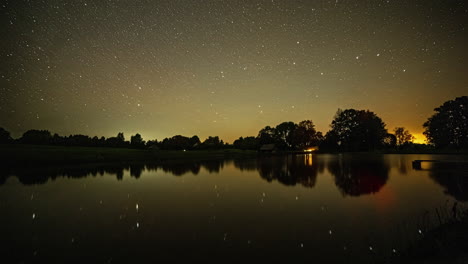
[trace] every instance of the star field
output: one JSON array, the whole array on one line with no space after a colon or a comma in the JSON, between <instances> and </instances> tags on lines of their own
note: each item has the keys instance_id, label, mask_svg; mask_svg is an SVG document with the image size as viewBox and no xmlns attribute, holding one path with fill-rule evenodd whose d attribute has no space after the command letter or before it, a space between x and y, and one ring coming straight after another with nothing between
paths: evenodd
<instances>
[{"instance_id":1,"label":"star field","mask_svg":"<svg viewBox=\"0 0 468 264\"><path fill-rule=\"evenodd\" d=\"M127 137L138 132L147 140L180 134L189 136L197 134L201 139L216 135L229 142L241 136L255 135L262 127L286 121L313 120L319 130L326 133L337 108L369 109L381 117L389 130L402 125L417 135L423 131L422 125L432 113L433 109L445 101L466 94L468 88L467 61L468 33L468 5L463 1L233 1L116 1L16 1L3 1L0 7L2 40L0 46L0 125L17 137L30 128L45 129L65 135L78 134L113 136L122 131Z\"/></svg>"}]
</instances>

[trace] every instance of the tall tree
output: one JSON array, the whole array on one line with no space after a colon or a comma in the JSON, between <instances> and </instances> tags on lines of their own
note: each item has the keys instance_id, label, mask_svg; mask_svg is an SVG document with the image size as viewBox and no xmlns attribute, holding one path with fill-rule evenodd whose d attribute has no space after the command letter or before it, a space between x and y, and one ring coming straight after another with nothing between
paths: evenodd
<instances>
[{"instance_id":1,"label":"tall tree","mask_svg":"<svg viewBox=\"0 0 468 264\"><path fill-rule=\"evenodd\" d=\"M198 136L196 135L195 135L191 137L190 140L190 148L194 148L201 144L201 142Z\"/></svg>"},{"instance_id":2,"label":"tall tree","mask_svg":"<svg viewBox=\"0 0 468 264\"><path fill-rule=\"evenodd\" d=\"M337 112L331 125L331 130L327 135L335 140L339 150L350 151L363 151L374 150L382 146L384 139L387 135L387 131L385 128L385 123L374 113L368 110L362 110L348 109L343 111L339 109Z\"/></svg>"},{"instance_id":3,"label":"tall tree","mask_svg":"<svg viewBox=\"0 0 468 264\"><path fill-rule=\"evenodd\" d=\"M185 150L190 149L194 146L193 145L190 138L181 135L177 135L170 138L166 138L162 141L160 145L162 149L175 150Z\"/></svg>"},{"instance_id":4,"label":"tall tree","mask_svg":"<svg viewBox=\"0 0 468 264\"><path fill-rule=\"evenodd\" d=\"M138 134L132 135L130 141L130 145L135 148L140 148L144 147L145 143L143 139L140 134L136 133Z\"/></svg>"},{"instance_id":5,"label":"tall tree","mask_svg":"<svg viewBox=\"0 0 468 264\"><path fill-rule=\"evenodd\" d=\"M394 130L395 135L396 139L396 144L399 146L409 143L410 143L414 140L414 136L407 130L403 127L396 127Z\"/></svg>"},{"instance_id":6,"label":"tall tree","mask_svg":"<svg viewBox=\"0 0 468 264\"><path fill-rule=\"evenodd\" d=\"M124 142L125 140L124 133L123 132L119 132L117 136L117 140L120 142Z\"/></svg>"},{"instance_id":7,"label":"tall tree","mask_svg":"<svg viewBox=\"0 0 468 264\"><path fill-rule=\"evenodd\" d=\"M280 148L293 149L295 148L294 136L294 132L297 126L294 122L283 122L275 127L275 139Z\"/></svg>"},{"instance_id":8,"label":"tall tree","mask_svg":"<svg viewBox=\"0 0 468 264\"><path fill-rule=\"evenodd\" d=\"M313 146L317 146L318 145L320 140L319 138L320 134L315 130L315 126L311 120L304 120L299 123L294 131L293 140L295 146L302 149Z\"/></svg>"},{"instance_id":9,"label":"tall tree","mask_svg":"<svg viewBox=\"0 0 468 264\"><path fill-rule=\"evenodd\" d=\"M240 138L234 141L233 144L234 148L246 150L247 149L251 150L255 150L259 149L259 142L258 138L252 137L244 137L246 138L241 137Z\"/></svg>"},{"instance_id":10,"label":"tall tree","mask_svg":"<svg viewBox=\"0 0 468 264\"><path fill-rule=\"evenodd\" d=\"M446 102L433 110L437 113L428 118L428 120L422 125L425 129L424 134L427 137L428 141L438 147L468 148L468 96L463 96Z\"/></svg>"},{"instance_id":11,"label":"tall tree","mask_svg":"<svg viewBox=\"0 0 468 264\"><path fill-rule=\"evenodd\" d=\"M263 145L264 144L271 144L275 142L274 135L275 137L275 129L269 126L267 126L265 127L259 131L257 138L259 142L259 144Z\"/></svg>"}]
</instances>

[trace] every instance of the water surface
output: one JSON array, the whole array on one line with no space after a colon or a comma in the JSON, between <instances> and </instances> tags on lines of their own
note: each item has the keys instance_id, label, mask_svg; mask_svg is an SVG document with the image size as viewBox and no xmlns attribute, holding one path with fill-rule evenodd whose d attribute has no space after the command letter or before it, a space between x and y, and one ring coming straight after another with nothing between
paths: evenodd
<instances>
[{"instance_id":1,"label":"water surface","mask_svg":"<svg viewBox=\"0 0 468 264\"><path fill-rule=\"evenodd\" d=\"M462 168L437 169L423 166L421 171L412 168L411 161L417 159L467 159L462 156L422 155L325 155L309 154L233 160L214 160L194 162L181 161L150 164L107 164L67 167L31 168L3 168L0 178L0 213L2 254L14 262L37 262L41 261L114 263L135 261L142 262L189 260L229 261L276 260L314 262L342 262L352 258L354 262L372 263L399 254L410 242L423 236L426 231L451 215L451 208L456 200L462 208L468 200L468 173Z\"/></svg>"}]
</instances>

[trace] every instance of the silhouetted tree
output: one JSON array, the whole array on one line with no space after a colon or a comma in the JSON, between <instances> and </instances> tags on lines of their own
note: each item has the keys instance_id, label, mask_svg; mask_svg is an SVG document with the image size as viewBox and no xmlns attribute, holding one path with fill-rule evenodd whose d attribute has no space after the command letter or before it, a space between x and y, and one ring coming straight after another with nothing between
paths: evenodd
<instances>
[{"instance_id":1,"label":"silhouetted tree","mask_svg":"<svg viewBox=\"0 0 468 264\"><path fill-rule=\"evenodd\" d=\"M43 145L52 143L51 142L52 136L50 132L46 130L27 130L22 136L19 140L21 143L30 144L39 144Z\"/></svg>"},{"instance_id":2,"label":"silhouetted tree","mask_svg":"<svg viewBox=\"0 0 468 264\"><path fill-rule=\"evenodd\" d=\"M119 132L117 136L117 139L122 142L126 141L125 140L124 133L123 132Z\"/></svg>"},{"instance_id":3,"label":"silhouetted tree","mask_svg":"<svg viewBox=\"0 0 468 264\"><path fill-rule=\"evenodd\" d=\"M12 141L12 139L10 135L10 132L9 132L3 128L0 127L0 143L11 143Z\"/></svg>"},{"instance_id":4,"label":"silhouetted tree","mask_svg":"<svg viewBox=\"0 0 468 264\"><path fill-rule=\"evenodd\" d=\"M148 140L146 143L146 147L153 147L158 146L158 142L155 138L155 140Z\"/></svg>"},{"instance_id":5,"label":"silhouetted tree","mask_svg":"<svg viewBox=\"0 0 468 264\"><path fill-rule=\"evenodd\" d=\"M91 139L92 145L93 146L99 146L99 138L96 136L95 136Z\"/></svg>"},{"instance_id":6,"label":"silhouetted tree","mask_svg":"<svg viewBox=\"0 0 468 264\"><path fill-rule=\"evenodd\" d=\"M224 142L221 140L220 140L218 136L209 136L200 146L201 149L219 149L224 147Z\"/></svg>"},{"instance_id":7,"label":"silhouetted tree","mask_svg":"<svg viewBox=\"0 0 468 264\"><path fill-rule=\"evenodd\" d=\"M178 135L177 135L170 138L166 138L160 143L160 147L163 149L170 150L183 150L192 149L193 145L190 138L184 136Z\"/></svg>"},{"instance_id":8,"label":"silhouetted tree","mask_svg":"<svg viewBox=\"0 0 468 264\"><path fill-rule=\"evenodd\" d=\"M139 135L138 133L132 136L131 135L130 145L134 148L143 148L145 145L145 143L143 139L140 134Z\"/></svg>"},{"instance_id":9,"label":"silhouetted tree","mask_svg":"<svg viewBox=\"0 0 468 264\"><path fill-rule=\"evenodd\" d=\"M454 100L450 100L446 102L439 107L435 108L436 113L429 118L423 125L425 129L424 134L427 138L429 142L440 148L449 147L466 149L468 146L468 96L461 96L463 97L458 97Z\"/></svg>"},{"instance_id":10,"label":"silhouetted tree","mask_svg":"<svg viewBox=\"0 0 468 264\"><path fill-rule=\"evenodd\" d=\"M106 140L106 146L111 147L125 147L129 145L129 143L127 142L125 142L124 134L123 132L119 132L116 137L111 137Z\"/></svg>"},{"instance_id":11,"label":"silhouetted tree","mask_svg":"<svg viewBox=\"0 0 468 264\"><path fill-rule=\"evenodd\" d=\"M294 135L294 130L295 132L297 126L295 123L291 122L283 122L275 127L275 135L274 133L275 142L279 148L284 149L293 149L295 148Z\"/></svg>"},{"instance_id":12,"label":"silhouetted tree","mask_svg":"<svg viewBox=\"0 0 468 264\"><path fill-rule=\"evenodd\" d=\"M304 149L308 147L314 146L318 146L321 138L321 133L315 130L315 126L311 120L304 120L299 123L296 127L293 133L293 145L297 147L298 148Z\"/></svg>"},{"instance_id":13,"label":"silhouetted tree","mask_svg":"<svg viewBox=\"0 0 468 264\"><path fill-rule=\"evenodd\" d=\"M338 145L338 141L339 141L338 137L335 132L331 130L327 132L324 138L325 139L321 141L320 146L320 150L323 151L335 152L339 150L340 145Z\"/></svg>"},{"instance_id":14,"label":"silhouetted tree","mask_svg":"<svg viewBox=\"0 0 468 264\"><path fill-rule=\"evenodd\" d=\"M190 146L191 144L190 148L192 149L196 147L201 144L201 142L198 136L195 135L191 137L190 140Z\"/></svg>"},{"instance_id":15,"label":"silhouetted tree","mask_svg":"<svg viewBox=\"0 0 468 264\"><path fill-rule=\"evenodd\" d=\"M241 137L240 138L234 141L233 144L234 148L245 150L258 150L260 146L259 144L259 140L257 138L253 137L244 137L246 138Z\"/></svg>"},{"instance_id":16,"label":"silhouetted tree","mask_svg":"<svg viewBox=\"0 0 468 264\"><path fill-rule=\"evenodd\" d=\"M269 144L275 143L275 137L274 139L275 133L275 129L269 126L266 126L266 127L260 130L257 137L258 140L260 145Z\"/></svg>"},{"instance_id":17,"label":"silhouetted tree","mask_svg":"<svg viewBox=\"0 0 468 264\"><path fill-rule=\"evenodd\" d=\"M91 146L93 145L92 140L89 136L83 135L70 135L69 137L65 139L65 144L71 146Z\"/></svg>"},{"instance_id":18,"label":"silhouetted tree","mask_svg":"<svg viewBox=\"0 0 468 264\"><path fill-rule=\"evenodd\" d=\"M106 144L106 138L103 136L102 135L100 139L99 137L99 146L105 146Z\"/></svg>"},{"instance_id":19,"label":"silhouetted tree","mask_svg":"<svg viewBox=\"0 0 468 264\"><path fill-rule=\"evenodd\" d=\"M338 150L351 151L362 151L375 150L383 145L383 141L387 133L384 122L374 113L370 111L349 109L343 111L339 109L337 112L331 125L331 130L327 134L330 138L330 140L334 140Z\"/></svg>"},{"instance_id":20,"label":"silhouetted tree","mask_svg":"<svg viewBox=\"0 0 468 264\"><path fill-rule=\"evenodd\" d=\"M406 144L410 143L414 140L414 136L407 130L403 127L396 127L394 130L395 135L396 139L396 145L400 146Z\"/></svg>"},{"instance_id":21,"label":"silhouetted tree","mask_svg":"<svg viewBox=\"0 0 468 264\"><path fill-rule=\"evenodd\" d=\"M50 142L50 144L57 145L65 145L65 141L66 139L58 134L56 133L54 133Z\"/></svg>"}]
</instances>

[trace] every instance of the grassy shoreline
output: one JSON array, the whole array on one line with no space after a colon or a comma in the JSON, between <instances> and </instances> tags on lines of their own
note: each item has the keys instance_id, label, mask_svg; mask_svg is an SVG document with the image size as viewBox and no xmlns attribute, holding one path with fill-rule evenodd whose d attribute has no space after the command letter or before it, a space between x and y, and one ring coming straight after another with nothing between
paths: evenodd
<instances>
[{"instance_id":1,"label":"grassy shoreline","mask_svg":"<svg viewBox=\"0 0 468 264\"><path fill-rule=\"evenodd\" d=\"M196 150L186 151L119 148L96 147L60 146L42 145L8 144L6 145L0 145L0 159L6 163L4 164L19 165L67 164L97 163L114 162L145 162L175 160L199 160L229 158L246 158L255 157L259 155L265 155L258 152L253 150L226 149L214 150ZM394 154L447 154L460 155L467 154L467 152L455 151L422 151L418 152L394 151L389 152L383 151L375 152L345 152L341 154L361 154L371 155ZM302 152L284 151L285 152L267 153L266 155L274 155L299 154ZM319 154L328 154L324 152L316 152ZM339 154L341 153L328 153L331 154Z\"/></svg>"},{"instance_id":2,"label":"grassy shoreline","mask_svg":"<svg viewBox=\"0 0 468 264\"><path fill-rule=\"evenodd\" d=\"M112 148L96 147L57 146L36 145L0 145L0 158L7 164L37 165L51 163L71 164L84 163L128 162L147 161L180 160L198 160L225 158L256 157L257 151L239 150L235 149L217 150L178 151L153 150L145 149Z\"/></svg>"}]
</instances>

